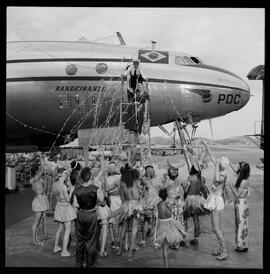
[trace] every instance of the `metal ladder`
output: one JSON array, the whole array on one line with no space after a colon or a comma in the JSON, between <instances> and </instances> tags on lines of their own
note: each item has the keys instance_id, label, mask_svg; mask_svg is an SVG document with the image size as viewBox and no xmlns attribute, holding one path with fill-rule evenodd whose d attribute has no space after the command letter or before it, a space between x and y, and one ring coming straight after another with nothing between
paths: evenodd
<instances>
[{"instance_id":1,"label":"metal ladder","mask_svg":"<svg viewBox=\"0 0 270 274\"><path fill-rule=\"evenodd\" d=\"M140 153L142 157L142 162L143 166L151 165L152 161L151 160L151 146L150 125L150 101L146 100L144 104L144 115L142 129L141 135L137 133L133 140L133 144L137 143L138 144L139 144L140 149ZM120 120L119 124L120 128L120 140L119 144L120 150L122 150L122 146L124 143L124 135L123 137L125 123L123 121L123 115L127 113L126 112L127 108L130 103L128 102L124 102L123 99L124 92L126 92L125 85L125 80L123 76L122 78L121 85L120 106ZM149 95L148 86L148 82L146 82L146 90ZM135 106L135 113L137 113L137 106Z\"/></svg>"}]
</instances>

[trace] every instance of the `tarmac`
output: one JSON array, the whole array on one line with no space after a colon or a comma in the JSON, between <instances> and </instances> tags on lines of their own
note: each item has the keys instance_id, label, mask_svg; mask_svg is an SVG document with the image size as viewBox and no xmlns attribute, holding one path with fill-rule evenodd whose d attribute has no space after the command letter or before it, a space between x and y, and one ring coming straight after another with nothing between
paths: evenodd
<instances>
[{"instance_id":1,"label":"tarmac","mask_svg":"<svg viewBox=\"0 0 270 274\"><path fill-rule=\"evenodd\" d=\"M177 250L169 250L169 267L174 268L194 268L259 269L263 269L263 212L264 192L263 177L264 171L256 168L256 164L262 155L261 151L257 150L251 151L252 159L248 152L245 148L227 156L234 162L248 158L251 162L251 174L250 179L251 191L251 195L248 200L250 210L249 223L249 251L246 253L238 253L234 251L235 247L235 239L234 210L233 205L227 205L224 210L222 223L223 227L223 231L229 254L228 260L222 261L218 261L211 254L219 246L211 228L211 221L209 216L201 217L200 221L202 233L199 239L199 246L196 248L190 245L188 248L182 246ZM31 245L31 227L33 220L33 214L31 210L31 205L34 194L31 189L21 189L19 192L6 194L5 227L5 267L51 267L55 268L62 267L75 267L75 257L65 258L60 257L60 254L53 254L54 237L57 226L52 217L47 217L47 229L50 239L44 242L44 246L40 247ZM115 268L119 267L130 268L163 268L162 249L155 249L151 237L148 238L146 246L135 252L135 261L128 263L126 251L121 257L116 255L117 250L110 249L110 237L108 235L107 249L109 256L104 258L98 257L97 264L97 268ZM206 181L208 185L211 183L212 171L213 167L209 166L205 172ZM193 232L193 224L191 219L188 223L189 230L188 233L192 238ZM180 176L186 179L186 173L180 169ZM165 161L166 157L156 158L156 162ZM75 253L74 243L70 248L71 252ZM221 154L226 156L225 149ZM179 155L175 155L175 159L179 159ZM235 177L230 178L235 182Z\"/></svg>"}]
</instances>

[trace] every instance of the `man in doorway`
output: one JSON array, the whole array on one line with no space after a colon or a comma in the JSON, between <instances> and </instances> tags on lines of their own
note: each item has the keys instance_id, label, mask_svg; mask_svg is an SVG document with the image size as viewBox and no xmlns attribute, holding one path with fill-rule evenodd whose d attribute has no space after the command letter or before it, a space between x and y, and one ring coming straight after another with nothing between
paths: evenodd
<instances>
[{"instance_id":1,"label":"man in doorway","mask_svg":"<svg viewBox=\"0 0 270 274\"><path fill-rule=\"evenodd\" d=\"M145 76L140 66L140 62L138 59L134 59L132 62L132 66L131 64L126 71L125 75L127 76L127 87L128 101L130 102L134 101L135 93L137 84L139 83L143 83L143 81L147 81L148 80Z\"/></svg>"}]
</instances>

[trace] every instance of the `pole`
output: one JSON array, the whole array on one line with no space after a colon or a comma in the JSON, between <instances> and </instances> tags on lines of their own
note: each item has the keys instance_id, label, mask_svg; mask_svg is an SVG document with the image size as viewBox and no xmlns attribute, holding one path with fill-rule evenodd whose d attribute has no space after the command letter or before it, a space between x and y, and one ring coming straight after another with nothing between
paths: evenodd
<instances>
[{"instance_id":1,"label":"pole","mask_svg":"<svg viewBox=\"0 0 270 274\"><path fill-rule=\"evenodd\" d=\"M188 168L189 172L190 170L190 162L188 157L187 154L186 146L184 136L182 134L182 127L179 121L176 120L175 123L177 127L178 132L181 143L181 145L182 145L184 149L183 148L184 155Z\"/></svg>"},{"instance_id":2,"label":"pole","mask_svg":"<svg viewBox=\"0 0 270 274\"><path fill-rule=\"evenodd\" d=\"M264 103L265 91L264 78L262 81L262 87L263 91L262 96L262 112L261 127L261 135L260 148L263 149L264 149Z\"/></svg>"},{"instance_id":3,"label":"pole","mask_svg":"<svg viewBox=\"0 0 270 274\"><path fill-rule=\"evenodd\" d=\"M122 150L122 146L123 132L122 126L123 124L123 117L122 119L123 113L123 109L122 111L123 103L123 97L124 81L124 77L122 76L121 84L120 99L120 116L119 120L120 130L120 150Z\"/></svg>"}]
</instances>

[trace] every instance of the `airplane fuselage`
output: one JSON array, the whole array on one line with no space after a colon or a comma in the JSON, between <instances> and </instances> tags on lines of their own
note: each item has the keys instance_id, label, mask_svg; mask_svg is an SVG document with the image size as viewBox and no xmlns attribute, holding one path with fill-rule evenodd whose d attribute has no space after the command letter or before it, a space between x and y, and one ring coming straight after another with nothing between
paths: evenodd
<instances>
[{"instance_id":1,"label":"airplane fuselage","mask_svg":"<svg viewBox=\"0 0 270 274\"><path fill-rule=\"evenodd\" d=\"M148 49L141 49L132 47L85 42L41 42L8 42L7 47L6 111L6 142L16 143L20 140L29 144L41 145L52 142L61 130L59 144L64 141L65 135L76 132L80 128L116 126L119 122L119 113L121 89L126 93L126 81L122 87L121 76L134 58L140 59L142 68L148 79L148 89L150 97L150 108L151 126L155 126L168 123L180 118L188 123L191 116L194 123L206 119L215 118L240 109L248 102L250 95L249 88L243 80L231 72L218 68L206 65L189 54Z\"/></svg>"}]
</instances>

